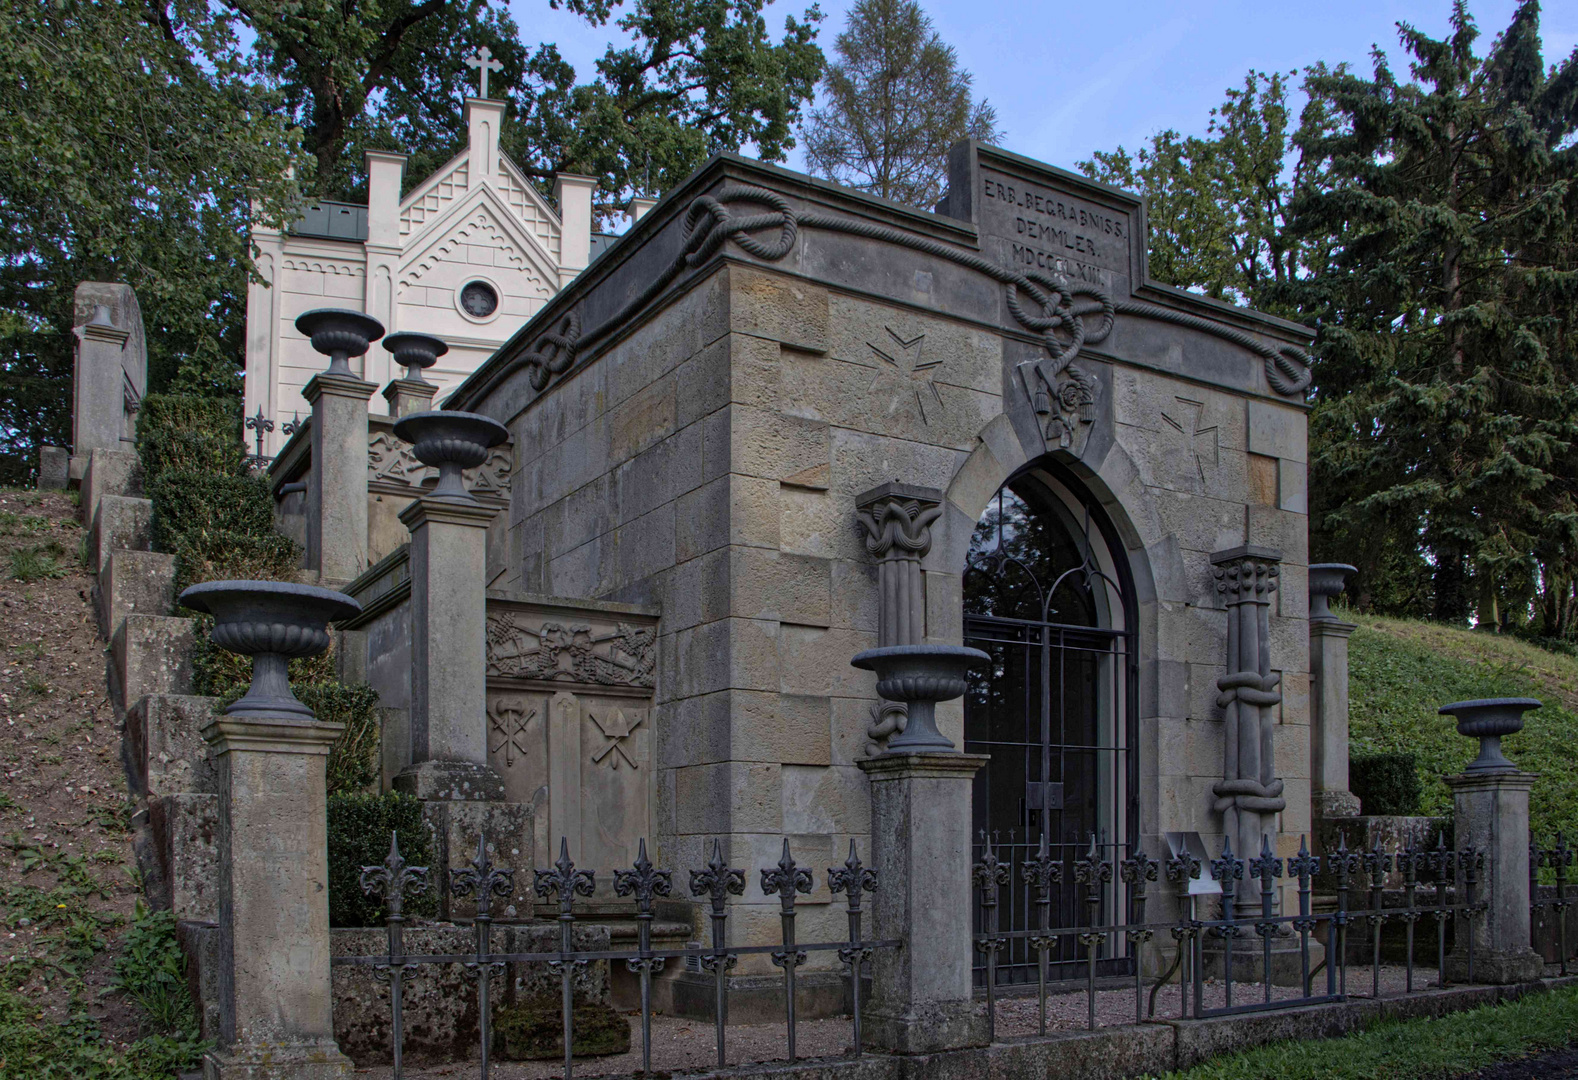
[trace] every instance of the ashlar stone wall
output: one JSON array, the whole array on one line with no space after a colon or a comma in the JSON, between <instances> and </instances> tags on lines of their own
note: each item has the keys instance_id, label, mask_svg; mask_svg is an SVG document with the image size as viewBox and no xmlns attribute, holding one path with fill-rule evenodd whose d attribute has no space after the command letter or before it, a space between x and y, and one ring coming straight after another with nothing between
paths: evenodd
<instances>
[{"instance_id":1,"label":"ashlar stone wall","mask_svg":"<svg viewBox=\"0 0 1578 1080\"><path fill-rule=\"evenodd\" d=\"M652 823L662 865L700 866L714 836L752 879L733 922L737 941L776 942L777 902L760 895L758 869L776 863L783 835L820 879L800 918L801 940L842 931L842 905L829 906L822 870L840 860L851 838L868 850L869 794L859 760L876 698L872 677L849 667L850 656L877 643L876 571L853 518L856 496L888 480L937 489L945 507L924 565L928 640L962 640L961 580L972 528L1001 484L1020 471L1052 459L1083 483L1112 520L1135 595L1140 837L1152 856L1164 855L1163 833L1198 830L1213 853L1222 845L1222 818L1210 789L1223 777L1223 717L1215 681L1225 672L1226 616L1209 557L1246 543L1281 550L1281 587L1271 607L1271 658L1284 692L1275 732L1277 769L1287 788L1277 845L1290 853L1308 827L1308 667L1306 593L1305 414L1301 393L1277 393L1262 354L1206 328L1120 315L1099 346L1082 349L1077 362L1096 384L1090 420L1072 420L1065 446L1034 411L1020 364L1046 357L1041 339L1006 317L1002 286L987 273L873 236L811 230L833 214L993 256L988 228L893 207L777 170L722 157L680 187L446 403L490 414L509 425L515 450L505 587L529 593L629 602L661 611L651 733L657 792ZM725 239L663 287L664 266L694 240L700 196L723 198L747 185L767 191L803 223L798 235L759 225L754 248ZM1284 346L1303 340L1298 329L1162 290L1143 280L1143 247L1091 272L1119 297L1139 295ZM1089 184L1075 193L1126 215L1116 234L1144 233L1138 202ZM962 706L938 709L944 734L962 740ZM1071 189L1085 182L1037 165L1036 182ZM570 328L582 336L568 357L545 340Z\"/></svg>"}]
</instances>

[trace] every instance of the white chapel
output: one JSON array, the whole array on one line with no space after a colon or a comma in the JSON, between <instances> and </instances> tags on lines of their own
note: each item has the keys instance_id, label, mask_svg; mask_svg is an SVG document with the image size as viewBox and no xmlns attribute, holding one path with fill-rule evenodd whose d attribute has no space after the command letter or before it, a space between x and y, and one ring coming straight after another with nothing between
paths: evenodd
<instances>
[{"instance_id":1,"label":"white chapel","mask_svg":"<svg viewBox=\"0 0 1578 1080\"><path fill-rule=\"evenodd\" d=\"M498 145L506 102L486 98L488 58L481 55L483 96L465 101L468 144L459 154L401 198L405 154L368 151L368 205L324 201L309 206L302 219L283 232L258 226L253 233L261 282L248 288L245 388L246 416L260 413L274 424L265 437L264 454L276 454L288 437L286 425L311 411L300 391L325 362L293 325L298 315L318 307L359 309L379 319L387 333L418 332L440 337L450 349L423 377L438 385L437 401L462 381L614 238L592 233L593 178L560 174L554 186L557 214ZM350 360L358 376L382 386L403 373L387 350L375 343L364 357Z\"/></svg>"}]
</instances>

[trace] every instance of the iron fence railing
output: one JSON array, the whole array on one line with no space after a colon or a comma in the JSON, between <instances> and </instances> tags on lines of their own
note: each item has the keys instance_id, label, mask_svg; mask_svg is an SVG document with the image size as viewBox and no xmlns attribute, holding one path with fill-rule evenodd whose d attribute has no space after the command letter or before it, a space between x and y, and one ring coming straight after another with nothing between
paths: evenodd
<instances>
[{"instance_id":1,"label":"iron fence railing","mask_svg":"<svg viewBox=\"0 0 1578 1080\"><path fill-rule=\"evenodd\" d=\"M637 933L636 949L575 949L575 898L594 895L596 872L575 867L564 839L557 862L551 868L534 870L533 892L545 901L557 903L561 948L552 952L494 952L491 946L492 899L513 894L515 870L495 866L488 857L485 836L471 865L450 870L445 886L454 897L475 899L474 950L457 954L411 954L403 948L404 902L433 885L428 867L407 866L392 834L389 855L381 866L364 867L360 881L365 892L382 898L386 908L387 954L332 957L332 965L370 966L389 982L393 1078L401 1077L404 1036L402 984L408 969L424 965L459 964L477 987L481 1078L488 1080L492 1045L491 978L512 963L540 963L560 978L565 1080L573 1078L573 973L595 961L623 962L639 979L643 1075L651 1075L652 1017L651 979L670 960L693 959L714 976L716 1049L719 1068L726 1066L727 973L743 955L767 955L772 964L783 969L788 1057L796 1059L796 971L812 952L834 951L850 976L854 1057L862 1052L861 971L877 949L899 947L898 940L867 940L864 936L862 894L878 889L877 873L863 865L852 840L844 865L826 869L829 892L845 897L847 938L830 942L799 942L795 930L797 897L813 891L813 871L795 864L787 838L778 865L761 868L760 891L780 901L780 941L778 945L728 946L729 897L746 893L746 871L726 865L718 840L705 867L689 871L689 892L706 903L712 934L709 948L653 949L650 941L654 899L671 895L673 872L656 868L648 858L644 839L632 868L613 871L615 895L633 899Z\"/></svg>"},{"instance_id":2,"label":"iron fence railing","mask_svg":"<svg viewBox=\"0 0 1578 1080\"><path fill-rule=\"evenodd\" d=\"M1554 918L1556 938L1559 952L1558 962L1560 975L1567 976L1569 972L1570 949L1566 911L1578 903L1569 893L1569 874L1578 853L1568 846L1562 833L1558 833L1555 844L1549 848L1542 848L1531 842L1529 862L1532 927L1542 909L1550 912ZM1542 868L1550 871L1555 888L1546 896L1540 886L1539 878Z\"/></svg>"},{"instance_id":3,"label":"iron fence railing","mask_svg":"<svg viewBox=\"0 0 1578 1080\"><path fill-rule=\"evenodd\" d=\"M1381 995L1382 930L1400 925L1404 942L1404 992L1416 990L1415 931L1420 918L1434 921L1436 985L1448 985L1448 930L1454 920L1462 920L1467 982L1474 980L1473 920L1486 909L1478 894L1485 858L1472 848L1453 850L1442 836L1435 848L1404 847L1352 851L1342 839L1337 849L1323 856L1311 854L1303 842L1295 857L1277 858L1266 840L1258 857L1242 860L1225 844L1220 857L1210 861L1211 876L1221 888L1218 918L1202 918L1189 884L1202 875L1201 859L1185 851L1160 863L1142 852L1115 861L1103 857L1094 836L1083 858L1054 861L1045 843L1020 869L1036 895L1035 927L1005 932L998 927L999 892L1010 876L990 837L983 836L974 870L980 929L973 937L986 965L985 993L990 1036L995 1040L1001 1003L994 957L1018 938L1037 956L1037 1031L1046 1034L1049 996L1048 955L1075 941L1082 957L1087 1028L1097 1028L1098 965L1122 947L1132 958L1133 1023L1155 1017L1158 993L1177 976L1181 1020L1342 1001L1348 996L1349 930L1360 925L1369 931L1371 996ZM1176 942L1172 964L1146 988L1145 968L1138 955L1148 942L1166 935ZM1066 879L1080 886L1080 909L1071 925L1051 926L1053 886ZM1164 878L1176 894L1177 916L1169 921L1146 921L1152 885ZM1299 963L1290 994L1274 995L1274 956L1296 952ZM1103 895L1115 878L1122 893L1122 920L1102 921ZM1297 913L1279 914L1279 880L1296 880ZM1317 878L1329 893L1330 910L1316 912L1313 902ZM1235 1000L1235 985L1255 987L1255 1001ZM1386 884L1395 870L1402 878L1401 899ZM1324 946L1324 957L1312 963L1312 941ZM1238 974L1245 965L1258 969L1259 981ZM1206 978L1207 959L1221 970L1214 979Z\"/></svg>"}]
</instances>

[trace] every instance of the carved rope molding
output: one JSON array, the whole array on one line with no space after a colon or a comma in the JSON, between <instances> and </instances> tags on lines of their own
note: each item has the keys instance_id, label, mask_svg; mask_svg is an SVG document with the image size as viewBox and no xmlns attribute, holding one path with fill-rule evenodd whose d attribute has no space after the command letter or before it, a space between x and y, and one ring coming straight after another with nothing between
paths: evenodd
<instances>
[{"instance_id":1,"label":"carved rope molding","mask_svg":"<svg viewBox=\"0 0 1578 1080\"><path fill-rule=\"evenodd\" d=\"M528 350L489 379L476 393L480 398L521 367L531 368L531 384L538 393L573 364L576 354L608 333L666 289L684 271L701 265L730 239L748 253L769 262L781 259L791 251L801 228L817 228L897 244L977 271L1005 285L1009 309L1022 326L1041 334L1049 356L1040 374L1051 386L1069 368L1074 382L1083 385L1089 377L1072 365L1082 346L1099 342L1110 333L1116 315L1131 315L1165 322L1222 338L1261 356L1269 385L1281 396L1301 396L1312 384L1309 355L1292 344L1269 345L1246 333L1200 317L1135 300L1115 300L1106 289L1091 283L1070 283L1063 275L1013 271L968 251L882 225L809 211L795 211L781 195L763 188L734 185L693 200L684 217L683 250L647 287L593 329L582 329L578 312L572 310L536 338ZM729 208L740 203L764 207L766 212L737 216ZM1018 296L1023 291L1041 308L1041 314L1026 311ZM1100 323L1087 328L1086 317L1100 312ZM756 235L766 230L776 230L776 238Z\"/></svg>"}]
</instances>

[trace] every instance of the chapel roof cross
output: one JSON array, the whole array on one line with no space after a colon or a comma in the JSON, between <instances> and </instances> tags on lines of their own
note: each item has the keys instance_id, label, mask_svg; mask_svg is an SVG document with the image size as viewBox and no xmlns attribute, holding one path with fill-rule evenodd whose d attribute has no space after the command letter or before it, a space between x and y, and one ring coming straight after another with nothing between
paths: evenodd
<instances>
[{"instance_id":1,"label":"chapel roof cross","mask_svg":"<svg viewBox=\"0 0 1578 1080\"><path fill-rule=\"evenodd\" d=\"M464 60L465 65L480 72L480 97L486 99L488 95L488 80L490 72L496 72L502 69L502 63L493 57L489 48L484 45L471 56Z\"/></svg>"}]
</instances>

